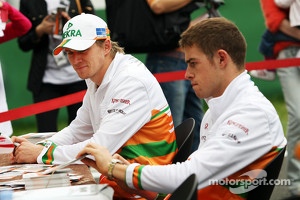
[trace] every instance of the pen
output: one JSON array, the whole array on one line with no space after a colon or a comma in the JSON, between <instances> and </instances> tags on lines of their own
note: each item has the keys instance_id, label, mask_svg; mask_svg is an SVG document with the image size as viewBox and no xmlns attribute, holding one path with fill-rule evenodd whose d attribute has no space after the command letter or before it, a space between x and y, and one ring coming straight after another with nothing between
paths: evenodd
<instances>
[{"instance_id":1,"label":"pen","mask_svg":"<svg viewBox=\"0 0 300 200\"><path fill-rule=\"evenodd\" d=\"M76 159L70 161L66 163L59 165L56 166L48 169L42 172L42 174L47 175L45 174L53 173L57 170L61 169L77 161L81 160L87 156L89 154L85 154L80 157Z\"/></svg>"},{"instance_id":2,"label":"pen","mask_svg":"<svg viewBox=\"0 0 300 200\"><path fill-rule=\"evenodd\" d=\"M15 142L13 143L15 147L17 147L21 144L19 143Z\"/></svg>"},{"instance_id":3,"label":"pen","mask_svg":"<svg viewBox=\"0 0 300 200\"><path fill-rule=\"evenodd\" d=\"M14 148L12 153L14 154L12 155L15 155L15 151L16 147L20 146L20 143L14 142L13 145L14 143Z\"/></svg>"}]
</instances>

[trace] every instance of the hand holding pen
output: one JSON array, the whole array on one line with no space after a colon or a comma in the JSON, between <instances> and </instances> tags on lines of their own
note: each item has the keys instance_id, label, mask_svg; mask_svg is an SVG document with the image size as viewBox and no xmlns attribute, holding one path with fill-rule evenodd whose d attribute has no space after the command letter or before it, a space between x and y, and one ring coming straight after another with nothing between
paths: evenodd
<instances>
[{"instance_id":1,"label":"hand holding pen","mask_svg":"<svg viewBox=\"0 0 300 200\"><path fill-rule=\"evenodd\" d=\"M12 162L19 163L37 163L37 158L43 148L44 147L40 145L36 145L32 143L26 139L22 137L19 137L13 136L11 139L15 146L15 148L12 157Z\"/></svg>"}]
</instances>

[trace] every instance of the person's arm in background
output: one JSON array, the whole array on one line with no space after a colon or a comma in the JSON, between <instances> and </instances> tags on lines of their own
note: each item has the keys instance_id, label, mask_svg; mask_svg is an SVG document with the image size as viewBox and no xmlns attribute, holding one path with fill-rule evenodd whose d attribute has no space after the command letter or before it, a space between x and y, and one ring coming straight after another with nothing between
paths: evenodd
<instances>
[{"instance_id":1,"label":"person's arm in background","mask_svg":"<svg viewBox=\"0 0 300 200\"><path fill-rule=\"evenodd\" d=\"M48 45L47 40L43 38L49 36L46 34L50 34L53 32L53 28L55 24L55 22L51 20L50 19L51 16L47 14L47 10L44 11L44 13L40 12L39 16L35 13L31 12L36 9L34 4L29 2L25 0L20 0L20 12L24 15L29 19L31 20L32 24L32 28L24 35L18 38L18 44L21 50L26 52L31 50L37 48L37 47L42 48L42 46ZM46 7L46 2L44 2L44 3Z\"/></svg>"},{"instance_id":2,"label":"person's arm in background","mask_svg":"<svg viewBox=\"0 0 300 200\"><path fill-rule=\"evenodd\" d=\"M263 13L264 19L265 17L266 27L273 33L274 33L278 31L281 31L286 34L297 39L300 39L300 29L294 28L296 27L291 27L290 23L288 19L288 11L280 8L277 6L273 0L260 0L261 6Z\"/></svg>"},{"instance_id":3,"label":"person's arm in background","mask_svg":"<svg viewBox=\"0 0 300 200\"><path fill-rule=\"evenodd\" d=\"M286 34L295 38L300 39L300 29L293 27L290 25L290 21L287 19L283 19L280 24L279 26L279 30ZM275 0L275 4L279 7L284 9L288 9L293 4L295 0Z\"/></svg>"},{"instance_id":4,"label":"person's arm in background","mask_svg":"<svg viewBox=\"0 0 300 200\"><path fill-rule=\"evenodd\" d=\"M171 0L146 0L152 11L156 14L160 14L172 12L182 8L183 7L194 1L195 0L175 0L177 1ZM191 26L200 21L209 17L208 13L204 13L204 14L196 18L191 21L190 26Z\"/></svg>"},{"instance_id":5,"label":"person's arm in background","mask_svg":"<svg viewBox=\"0 0 300 200\"><path fill-rule=\"evenodd\" d=\"M175 11L185 6L194 0L175 0L177 1L171 0L146 0L149 5L151 9L155 14L159 14L171 12Z\"/></svg>"},{"instance_id":6,"label":"person's arm in background","mask_svg":"<svg viewBox=\"0 0 300 200\"><path fill-rule=\"evenodd\" d=\"M6 2L0 1L0 9L7 10L8 14L8 20L9 20L6 26L5 30L3 30L4 34L4 36L2 37L0 37L0 43L2 43L15 38L21 36L27 32L28 31L29 31L32 26L32 25L28 18L8 3Z\"/></svg>"},{"instance_id":7,"label":"person's arm in background","mask_svg":"<svg viewBox=\"0 0 300 200\"><path fill-rule=\"evenodd\" d=\"M86 0L84 1L80 1L82 2L81 5L84 13L95 14L96 14L94 6L91 0Z\"/></svg>"},{"instance_id":8,"label":"person's arm in background","mask_svg":"<svg viewBox=\"0 0 300 200\"><path fill-rule=\"evenodd\" d=\"M281 24L280 22L279 30L286 34L299 40L300 40L300 29L291 26L289 21L287 19L283 19L285 20L282 20Z\"/></svg>"}]
</instances>

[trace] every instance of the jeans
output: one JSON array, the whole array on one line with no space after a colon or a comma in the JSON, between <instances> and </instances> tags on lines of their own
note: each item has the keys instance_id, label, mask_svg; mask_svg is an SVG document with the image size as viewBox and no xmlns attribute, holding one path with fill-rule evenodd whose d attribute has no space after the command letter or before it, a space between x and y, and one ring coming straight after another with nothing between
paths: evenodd
<instances>
[{"instance_id":1,"label":"jeans","mask_svg":"<svg viewBox=\"0 0 300 200\"><path fill-rule=\"evenodd\" d=\"M161 87L168 102L170 107L173 119L174 125L176 127L186 119L191 117L195 119L194 135L193 142L192 151L194 151L198 148L200 140L200 126L202 119L203 115L203 111L202 100L197 97L193 89L192 89L190 81L186 80L182 80L178 81L175 81L160 83ZM146 58L146 66L153 74L158 73L175 71L186 70L187 65L184 59L161 55L158 53L153 54L148 54Z\"/></svg>"},{"instance_id":2,"label":"jeans","mask_svg":"<svg viewBox=\"0 0 300 200\"><path fill-rule=\"evenodd\" d=\"M294 155L294 151L295 145L300 139L300 93L296 91L300 89L300 66L296 66L294 67L289 67L281 68L277 69L277 74L279 78L285 101L288 114L287 139L287 150L288 154L287 169L287 178L291 180L291 185L288 187L291 193L300 195L300 162ZM300 49L300 47L290 47L283 50L279 53L278 59L293 58L295 57L297 53Z\"/></svg>"}]
</instances>

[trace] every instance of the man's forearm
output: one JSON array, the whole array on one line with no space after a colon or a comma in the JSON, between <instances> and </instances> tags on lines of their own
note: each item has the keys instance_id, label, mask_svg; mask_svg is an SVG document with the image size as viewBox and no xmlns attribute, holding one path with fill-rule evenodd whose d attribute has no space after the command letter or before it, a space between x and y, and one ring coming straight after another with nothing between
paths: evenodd
<instances>
[{"instance_id":1,"label":"man's forearm","mask_svg":"<svg viewBox=\"0 0 300 200\"><path fill-rule=\"evenodd\" d=\"M281 23L279 29L281 31L286 34L299 40L300 40L300 29L299 29L295 27L291 27L290 22L286 19L284 19Z\"/></svg>"},{"instance_id":2,"label":"man's forearm","mask_svg":"<svg viewBox=\"0 0 300 200\"><path fill-rule=\"evenodd\" d=\"M171 12L175 11L185 6L189 3L193 1L191 0L147 0L148 3L151 9L154 13L159 14Z\"/></svg>"}]
</instances>

